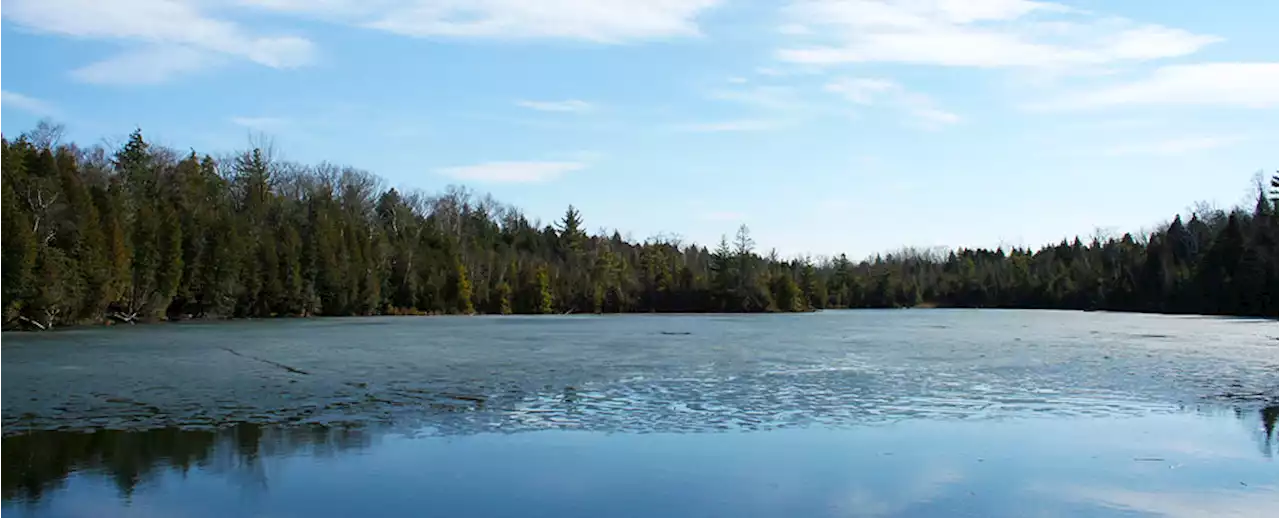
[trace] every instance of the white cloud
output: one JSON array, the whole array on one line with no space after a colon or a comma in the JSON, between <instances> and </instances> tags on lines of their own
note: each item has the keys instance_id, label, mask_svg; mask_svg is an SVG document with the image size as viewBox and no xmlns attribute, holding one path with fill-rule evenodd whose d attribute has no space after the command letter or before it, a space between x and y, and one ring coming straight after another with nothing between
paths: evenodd
<instances>
[{"instance_id":1,"label":"white cloud","mask_svg":"<svg viewBox=\"0 0 1280 518\"><path fill-rule=\"evenodd\" d=\"M283 118L275 117L254 117L237 116L229 118L230 122L236 125L259 131L277 131L288 125L289 121ZM395 134L400 130L389 132Z\"/></svg>"},{"instance_id":2,"label":"white cloud","mask_svg":"<svg viewBox=\"0 0 1280 518\"><path fill-rule=\"evenodd\" d=\"M1079 12L1056 3L1021 0L921 0L909 2L886 2L875 0L795 0L783 10L790 21L814 29L820 37L818 42L780 49L776 55L784 61L823 65L864 62L891 62L930 65L994 68L1001 67L1054 68L1104 65L1115 62L1147 60L1183 56L1221 39L1215 36L1193 34L1184 30L1154 25L1144 25L1113 17L1101 17Z\"/></svg>"},{"instance_id":3,"label":"white cloud","mask_svg":"<svg viewBox=\"0 0 1280 518\"><path fill-rule=\"evenodd\" d=\"M682 131L699 132L739 132L764 131L777 128L779 125L777 122L765 120L745 119L743 120L737 120L713 122L701 123L693 123L679 126L676 128Z\"/></svg>"},{"instance_id":4,"label":"white cloud","mask_svg":"<svg viewBox=\"0 0 1280 518\"><path fill-rule=\"evenodd\" d=\"M385 31L408 36L507 39L552 38L617 43L701 35L696 19L723 0L552 0L531 2L523 0L373 0L8 0L1 15L13 24L47 34L125 44L127 49L123 55L83 67L74 77L102 83L139 84L160 82L175 75L222 63L228 56L274 68L290 68L310 64L316 59L313 42L297 36L261 34L236 21L247 14L269 12ZM182 47L182 52L203 54L195 63L174 61L174 46ZM145 66L144 59L155 59L155 67ZM116 66L128 68L120 71L109 70Z\"/></svg>"},{"instance_id":5,"label":"white cloud","mask_svg":"<svg viewBox=\"0 0 1280 518\"><path fill-rule=\"evenodd\" d=\"M141 85L162 83L176 76L202 70L220 61L218 56L187 47L177 45L166 47L149 47L121 54L77 69L70 73L74 79L87 83L117 85Z\"/></svg>"},{"instance_id":6,"label":"white cloud","mask_svg":"<svg viewBox=\"0 0 1280 518\"><path fill-rule=\"evenodd\" d=\"M313 49L310 40L291 36L261 36L249 33L236 23L208 16L197 8L197 2L180 0L122 0L109 2L97 0L9 0L2 15L11 22L39 32L78 38L122 42L141 46L111 59L83 67L73 76L90 81L113 83L151 83L161 81L177 73L190 71L218 62L203 54L232 56L272 68L286 68L304 65L312 61ZM176 59L180 54L193 58L200 66ZM129 75L141 75L143 79L129 80ZM149 62L162 70L150 70Z\"/></svg>"},{"instance_id":7,"label":"white cloud","mask_svg":"<svg viewBox=\"0 0 1280 518\"><path fill-rule=\"evenodd\" d=\"M25 111L33 114L42 116L55 114L58 110L49 102L14 92L0 90L0 106Z\"/></svg>"},{"instance_id":8,"label":"white cloud","mask_svg":"<svg viewBox=\"0 0 1280 518\"><path fill-rule=\"evenodd\" d=\"M235 3L243 6L291 14L302 14L324 16L352 16L367 12L373 6L387 2L370 2L366 0L236 0Z\"/></svg>"},{"instance_id":9,"label":"white cloud","mask_svg":"<svg viewBox=\"0 0 1280 518\"><path fill-rule=\"evenodd\" d=\"M776 28L778 33L786 35L803 35L812 34L813 31L806 25L793 23L789 24L784 24Z\"/></svg>"},{"instance_id":10,"label":"white cloud","mask_svg":"<svg viewBox=\"0 0 1280 518\"><path fill-rule=\"evenodd\" d=\"M916 124L927 129L935 129L960 122L961 118L957 114L938 108L932 98L926 95L909 91L896 82L880 78L845 78L828 83L823 89L839 95L853 103L866 106L884 104L903 111L909 115Z\"/></svg>"},{"instance_id":11,"label":"white cloud","mask_svg":"<svg viewBox=\"0 0 1280 518\"><path fill-rule=\"evenodd\" d=\"M560 112L575 112L579 113L591 110L595 107L592 103L574 99L569 100L555 101L543 101L521 100L516 102L517 105L526 108L539 111Z\"/></svg>"},{"instance_id":12,"label":"white cloud","mask_svg":"<svg viewBox=\"0 0 1280 518\"><path fill-rule=\"evenodd\" d=\"M1195 64L1163 66L1143 79L1065 95L1059 98L1027 106L1032 109L1052 110L1085 109L1135 105L1218 105L1251 108L1273 108L1280 103L1280 92L1275 88L1280 81L1280 63L1201 63Z\"/></svg>"},{"instance_id":13,"label":"white cloud","mask_svg":"<svg viewBox=\"0 0 1280 518\"><path fill-rule=\"evenodd\" d=\"M716 100L735 102L763 109L774 110L794 110L805 106L806 104L795 88L780 86L756 86L734 90L719 90L710 92L709 97Z\"/></svg>"},{"instance_id":14,"label":"white cloud","mask_svg":"<svg viewBox=\"0 0 1280 518\"><path fill-rule=\"evenodd\" d=\"M775 67L758 67L753 71L759 75L769 77L806 76L821 74L823 71L821 67L811 65L795 64L791 64L783 68Z\"/></svg>"},{"instance_id":15,"label":"white cloud","mask_svg":"<svg viewBox=\"0 0 1280 518\"><path fill-rule=\"evenodd\" d=\"M747 78L739 76L734 76L726 79L727 82L734 84L744 84L748 82Z\"/></svg>"},{"instance_id":16,"label":"white cloud","mask_svg":"<svg viewBox=\"0 0 1280 518\"><path fill-rule=\"evenodd\" d=\"M1240 136L1194 136L1162 140L1137 144L1116 145L1105 149L1102 153L1109 156L1142 155L1167 156L1178 156L1196 152L1225 147L1243 140Z\"/></svg>"},{"instance_id":17,"label":"white cloud","mask_svg":"<svg viewBox=\"0 0 1280 518\"><path fill-rule=\"evenodd\" d=\"M293 14L305 14L408 36L511 39L556 38L611 43L664 38L695 36L700 34L695 18L722 0L598 0L587 2L572 0L473 0L464 2L431 0L390 0L375 2L356 0L326 0L314 3L302 0L241 0L242 4Z\"/></svg>"},{"instance_id":18,"label":"white cloud","mask_svg":"<svg viewBox=\"0 0 1280 518\"><path fill-rule=\"evenodd\" d=\"M584 162L562 161L513 161L511 162L489 162L466 166L449 167L438 170L438 173L455 179L491 183L536 183L554 180L568 173L583 169L587 166Z\"/></svg>"}]
</instances>

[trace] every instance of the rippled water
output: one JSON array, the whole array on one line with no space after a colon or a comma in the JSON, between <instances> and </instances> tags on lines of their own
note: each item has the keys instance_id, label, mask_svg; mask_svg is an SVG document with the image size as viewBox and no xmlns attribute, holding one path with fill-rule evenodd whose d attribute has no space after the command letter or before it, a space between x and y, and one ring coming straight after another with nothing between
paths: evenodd
<instances>
[{"instance_id":1,"label":"rippled water","mask_svg":"<svg viewBox=\"0 0 1280 518\"><path fill-rule=\"evenodd\" d=\"M924 311L832 311L803 315L358 318L174 324L3 336L4 513L59 516L547 515L976 516L1080 515L1267 516L1276 515L1275 404L1278 390L1276 321L1076 312L932 310Z\"/></svg>"}]
</instances>

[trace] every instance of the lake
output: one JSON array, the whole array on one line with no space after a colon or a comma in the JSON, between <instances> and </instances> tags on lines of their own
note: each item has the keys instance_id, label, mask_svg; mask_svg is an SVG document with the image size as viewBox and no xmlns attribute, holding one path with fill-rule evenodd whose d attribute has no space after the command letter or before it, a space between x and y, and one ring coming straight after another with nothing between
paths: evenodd
<instances>
[{"instance_id":1,"label":"lake","mask_svg":"<svg viewBox=\"0 0 1280 518\"><path fill-rule=\"evenodd\" d=\"M1019 516L1274 516L1280 511L1277 448L1277 325L1274 320L1048 311L950 310L869 310L770 315L647 315L522 317L380 317L184 323L3 335L3 508L6 516Z\"/></svg>"}]
</instances>

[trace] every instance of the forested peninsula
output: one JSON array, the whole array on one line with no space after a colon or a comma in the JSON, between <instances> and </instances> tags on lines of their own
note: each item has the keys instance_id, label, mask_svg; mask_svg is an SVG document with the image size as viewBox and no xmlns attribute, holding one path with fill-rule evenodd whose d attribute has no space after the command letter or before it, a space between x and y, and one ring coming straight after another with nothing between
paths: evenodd
<instances>
[{"instance_id":1,"label":"forested peninsula","mask_svg":"<svg viewBox=\"0 0 1280 518\"><path fill-rule=\"evenodd\" d=\"M47 329L73 324L201 318L401 314L539 314L645 312L790 312L829 308L963 307L1083 309L1276 317L1277 313L1277 214L1274 190L1259 186L1255 206L1198 210L1148 234L1076 238L1036 249L905 250L854 261L843 255L819 260L785 259L756 249L746 226L710 248L667 237L631 242L618 233L589 235L573 206L553 225L528 220L519 210L457 187L435 195L382 188L380 178L361 170L324 163L310 167L277 159L260 147L220 159L149 145L138 130L118 150L61 143L59 128L45 124L14 139L3 137L3 317L6 328Z\"/></svg>"}]
</instances>

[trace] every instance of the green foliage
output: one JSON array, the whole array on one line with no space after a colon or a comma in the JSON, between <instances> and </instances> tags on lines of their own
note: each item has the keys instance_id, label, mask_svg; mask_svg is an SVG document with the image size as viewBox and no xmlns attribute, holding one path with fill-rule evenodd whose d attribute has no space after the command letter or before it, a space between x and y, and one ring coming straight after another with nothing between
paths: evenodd
<instances>
[{"instance_id":1,"label":"green foliage","mask_svg":"<svg viewBox=\"0 0 1280 518\"><path fill-rule=\"evenodd\" d=\"M760 255L746 225L711 249L663 237L633 243L617 233L588 235L581 212L571 205L553 225L530 221L516 209L454 186L437 195L380 188L380 179L364 171L325 164L312 167L278 161L265 149L250 149L222 162L192 152L184 155L150 145L138 130L115 152L57 143L55 130L45 127L12 141L2 139L3 311L5 324L44 328L103 319L450 313L750 312L923 306L1092 309L1276 316L1277 244L1276 178L1258 182L1256 199L1233 211L1199 210L1137 240L1132 235L1066 240L1037 249L926 251L908 249L855 262L843 256L815 261L779 259L776 254Z\"/></svg>"},{"instance_id":2,"label":"green foliage","mask_svg":"<svg viewBox=\"0 0 1280 518\"><path fill-rule=\"evenodd\" d=\"M511 314L513 311L511 298L512 292L510 285L505 281L501 281L495 289L495 296L497 301L497 306L496 313L504 315Z\"/></svg>"},{"instance_id":3,"label":"green foliage","mask_svg":"<svg viewBox=\"0 0 1280 518\"><path fill-rule=\"evenodd\" d=\"M554 300L549 281L546 266L540 266L535 274L534 285L534 291L537 297L534 313L543 314L548 314L554 312Z\"/></svg>"},{"instance_id":4,"label":"green foliage","mask_svg":"<svg viewBox=\"0 0 1280 518\"><path fill-rule=\"evenodd\" d=\"M36 241L31 232L31 225L26 216L18 207L18 200L13 191L13 185L3 179L9 175L11 171L0 171L0 326L8 319L9 311L26 289L31 268L36 259ZM0 138L0 166L3 166L5 142Z\"/></svg>"},{"instance_id":5,"label":"green foliage","mask_svg":"<svg viewBox=\"0 0 1280 518\"><path fill-rule=\"evenodd\" d=\"M460 313L465 314L473 314L475 311L472 301L472 285L465 266L461 260L455 260L453 283L455 287L454 297L456 310Z\"/></svg>"},{"instance_id":6,"label":"green foliage","mask_svg":"<svg viewBox=\"0 0 1280 518\"><path fill-rule=\"evenodd\" d=\"M805 303L800 289L792 276L787 272L783 272L774 276L771 285L772 296L776 309L780 311L792 312L803 311L805 307Z\"/></svg>"}]
</instances>

